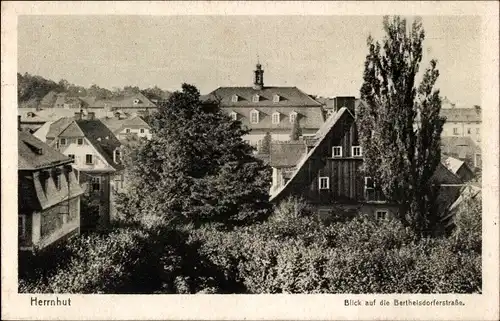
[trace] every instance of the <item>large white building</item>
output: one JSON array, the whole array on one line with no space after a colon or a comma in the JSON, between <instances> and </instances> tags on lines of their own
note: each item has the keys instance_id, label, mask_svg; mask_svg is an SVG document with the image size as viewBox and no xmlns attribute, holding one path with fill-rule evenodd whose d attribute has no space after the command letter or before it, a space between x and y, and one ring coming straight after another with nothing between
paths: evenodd
<instances>
[{"instance_id":1,"label":"large white building","mask_svg":"<svg viewBox=\"0 0 500 321\"><path fill-rule=\"evenodd\" d=\"M289 141L294 121L298 122L303 136L313 136L325 121L322 104L317 101L296 87L265 86L263 77L264 71L261 65L257 63L253 86L243 87L219 87L204 98L208 101L217 101L222 109L230 115L233 120L238 120L252 131L242 138L257 148L268 131L274 141Z\"/></svg>"}]
</instances>

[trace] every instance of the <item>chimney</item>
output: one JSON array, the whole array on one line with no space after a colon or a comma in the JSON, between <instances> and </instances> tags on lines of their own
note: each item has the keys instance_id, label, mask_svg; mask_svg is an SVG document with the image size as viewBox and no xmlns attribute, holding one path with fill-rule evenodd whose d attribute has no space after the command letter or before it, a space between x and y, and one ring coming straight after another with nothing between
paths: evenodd
<instances>
[{"instance_id":1,"label":"chimney","mask_svg":"<svg viewBox=\"0 0 500 321\"><path fill-rule=\"evenodd\" d=\"M356 98L351 96L338 96L334 98L334 109L336 113L340 108L345 107L354 115L356 114L355 111L355 104Z\"/></svg>"},{"instance_id":2,"label":"chimney","mask_svg":"<svg viewBox=\"0 0 500 321\"><path fill-rule=\"evenodd\" d=\"M80 112L75 112L74 115L74 119L77 120L81 120L82 118L82 113Z\"/></svg>"},{"instance_id":3,"label":"chimney","mask_svg":"<svg viewBox=\"0 0 500 321\"><path fill-rule=\"evenodd\" d=\"M17 118L18 122L17 123L19 132L21 129L21 115L18 115Z\"/></svg>"},{"instance_id":4,"label":"chimney","mask_svg":"<svg viewBox=\"0 0 500 321\"><path fill-rule=\"evenodd\" d=\"M95 112L88 112L88 116L87 119L90 120L94 120L95 118Z\"/></svg>"}]
</instances>

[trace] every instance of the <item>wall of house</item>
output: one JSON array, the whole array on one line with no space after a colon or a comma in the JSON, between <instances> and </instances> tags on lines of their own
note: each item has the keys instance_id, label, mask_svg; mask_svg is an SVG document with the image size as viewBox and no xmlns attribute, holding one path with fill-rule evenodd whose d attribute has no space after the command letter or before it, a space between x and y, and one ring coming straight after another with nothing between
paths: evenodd
<instances>
[{"instance_id":1,"label":"wall of house","mask_svg":"<svg viewBox=\"0 0 500 321\"><path fill-rule=\"evenodd\" d=\"M142 128L145 132L141 133L141 128L135 128L130 127L128 128L126 127L119 131L116 135L118 139L122 139L127 137L127 135L136 135L141 138L144 138L151 139L152 135L149 128ZM127 129L129 129L129 132L127 132Z\"/></svg>"},{"instance_id":2,"label":"wall of house","mask_svg":"<svg viewBox=\"0 0 500 321\"><path fill-rule=\"evenodd\" d=\"M47 246L51 244L70 233L75 232L75 230L79 230L80 222L80 197L79 196L70 200L61 202L57 205L42 211L38 215L34 216L36 224L33 224L33 243L41 247Z\"/></svg>"},{"instance_id":3,"label":"wall of house","mask_svg":"<svg viewBox=\"0 0 500 321\"><path fill-rule=\"evenodd\" d=\"M442 136L466 136L470 137L476 142L480 142L481 140L480 130L481 124L477 122L469 122L471 123L463 122L452 122L446 121L443 126Z\"/></svg>"},{"instance_id":4,"label":"wall of house","mask_svg":"<svg viewBox=\"0 0 500 321\"><path fill-rule=\"evenodd\" d=\"M59 151L66 155L75 155L75 161L73 165L74 168L83 171L94 170L105 171L107 170L112 171L113 169L94 147L87 138L83 137L83 144L78 146L77 141L77 137L73 138L66 138L67 141L65 146L59 145ZM86 155L88 154L93 155L93 164L86 164Z\"/></svg>"},{"instance_id":5,"label":"wall of house","mask_svg":"<svg viewBox=\"0 0 500 321\"><path fill-rule=\"evenodd\" d=\"M328 220L334 217L352 217L356 215L362 214L376 218L376 211L387 211L386 219L396 218L398 211L398 206L389 204L371 204L361 203L359 204L341 204L321 205L317 205L312 207L316 212L319 217L324 220Z\"/></svg>"},{"instance_id":6,"label":"wall of house","mask_svg":"<svg viewBox=\"0 0 500 321\"><path fill-rule=\"evenodd\" d=\"M122 175L119 173L110 173L86 172L82 171L80 174L80 182L84 188L87 201L97 201L99 208L99 218L97 224L94 228L99 229L105 229L108 227L111 220L111 215L115 212L114 205L114 200L112 194L112 181L116 180L116 176ZM100 187L98 191L92 189L92 177L100 177ZM86 215L86 213L82 213L82 215Z\"/></svg>"}]
</instances>

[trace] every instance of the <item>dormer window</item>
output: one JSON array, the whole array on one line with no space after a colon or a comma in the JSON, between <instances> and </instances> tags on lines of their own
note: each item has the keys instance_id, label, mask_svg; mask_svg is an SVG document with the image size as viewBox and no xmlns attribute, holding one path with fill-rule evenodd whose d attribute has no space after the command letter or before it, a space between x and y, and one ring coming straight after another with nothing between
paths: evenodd
<instances>
[{"instance_id":1,"label":"dormer window","mask_svg":"<svg viewBox=\"0 0 500 321\"><path fill-rule=\"evenodd\" d=\"M232 112L231 111L230 116L233 121L236 121L237 119L237 114L236 112Z\"/></svg>"},{"instance_id":2,"label":"dormer window","mask_svg":"<svg viewBox=\"0 0 500 321\"><path fill-rule=\"evenodd\" d=\"M133 102L134 104L135 105L139 104L140 100L136 98L136 100L135 98Z\"/></svg>"},{"instance_id":3,"label":"dormer window","mask_svg":"<svg viewBox=\"0 0 500 321\"><path fill-rule=\"evenodd\" d=\"M273 97L273 102L276 103L280 102L280 96L277 94L276 93Z\"/></svg>"},{"instance_id":4,"label":"dormer window","mask_svg":"<svg viewBox=\"0 0 500 321\"><path fill-rule=\"evenodd\" d=\"M257 94L255 94L252 98L252 102L256 102L255 103L260 101L260 96Z\"/></svg>"},{"instance_id":5,"label":"dormer window","mask_svg":"<svg viewBox=\"0 0 500 321\"><path fill-rule=\"evenodd\" d=\"M250 113L250 123L255 124L257 124L259 121L259 112L256 110L252 110Z\"/></svg>"},{"instance_id":6,"label":"dormer window","mask_svg":"<svg viewBox=\"0 0 500 321\"><path fill-rule=\"evenodd\" d=\"M290 122L293 123L295 122L297 117L297 113L296 112L292 112L291 114L290 112L289 119L290 117Z\"/></svg>"},{"instance_id":7,"label":"dormer window","mask_svg":"<svg viewBox=\"0 0 500 321\"><path fill-rule=\"evenodd\" d=\"M238 102L239 99L238 94L237 96L236 94L232 96L232 100L231 100L233 103Z\"/></svg>"},{"instance_id":8,"label":"dormer window","mask_svg":"<svg viewBox=\"0 0 500 321\"><path fill-rule=\"evenodd\" d=\"M280 113L276 112L272 114L272 124L279 124L280 122Z\"/></svg>"}]
</instances>

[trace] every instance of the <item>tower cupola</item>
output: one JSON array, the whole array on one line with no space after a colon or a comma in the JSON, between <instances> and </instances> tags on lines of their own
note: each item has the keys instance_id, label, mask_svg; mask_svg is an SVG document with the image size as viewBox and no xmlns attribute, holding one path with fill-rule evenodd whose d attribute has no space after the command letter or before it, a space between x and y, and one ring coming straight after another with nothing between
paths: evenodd
<instances>
[{"instance_id":1,"label":"tower cupola","mask_svg":"<svg viewBox=\"0 0 500 321\"><path fill-rule=\"evenodd\" d=\"M253 88L256 90L261 90L264 86L263 74L264 72L260 63L257 63L256 68L255 72L254 70L255 75L254 84Z\"/></svg>"}]
</instances>

